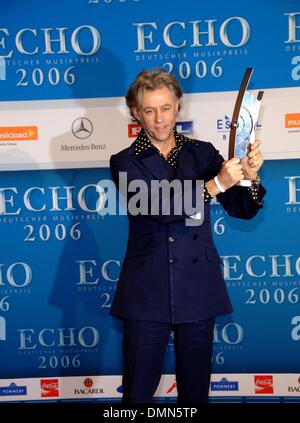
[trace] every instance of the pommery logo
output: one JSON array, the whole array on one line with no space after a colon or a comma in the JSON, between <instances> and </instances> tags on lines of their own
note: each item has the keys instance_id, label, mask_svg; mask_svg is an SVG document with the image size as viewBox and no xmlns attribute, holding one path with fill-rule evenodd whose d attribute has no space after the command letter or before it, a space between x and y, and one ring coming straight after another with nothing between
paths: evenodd
<instances>
[{"instance_id":1,"label":"pommery logo","mask_svg":"<svg viewBox=\"0 0 300 423\"><path fill-rule=\"evenodd\" d=\"M237 391L239 390L239 386L238 381L228 381L228 379L224 377L219 381L212 381L211 384L211 390L214 391Z\"/></svg>"},{"instance_id":2,"label":"pommery logo","mask_svg":"<svg viewBox=\"0 0 300 423\"><path fill-rule=\"evenodd\" d=\"M27 395L27 386L18 386L14 383L12 383L8 386L4 387L0 387L0 396L12 396Z\"/></svg>"}]
</instances>

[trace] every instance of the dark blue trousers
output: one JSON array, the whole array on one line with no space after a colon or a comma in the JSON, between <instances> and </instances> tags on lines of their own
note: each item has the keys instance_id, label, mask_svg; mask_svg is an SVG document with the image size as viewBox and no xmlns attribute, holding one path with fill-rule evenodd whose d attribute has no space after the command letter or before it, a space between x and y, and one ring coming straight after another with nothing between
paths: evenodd
<instances>
[{"instance_id":1,"label":"dark blue trousers","mask_svg":"<svg viewBox=\"0 0 300 423\"><path fill-rule=\"evenodd\" d=\"M195 322L176 324L124 319L123 345L124 361L123 383L123 394L122 403L146 403L151 402L160 380L164 358L171 330L174 330L174 346L176 362L176 381L178 393L177 403L207 403L210 379L213 332L215 318Z\"/></svg>"}]
</instances>

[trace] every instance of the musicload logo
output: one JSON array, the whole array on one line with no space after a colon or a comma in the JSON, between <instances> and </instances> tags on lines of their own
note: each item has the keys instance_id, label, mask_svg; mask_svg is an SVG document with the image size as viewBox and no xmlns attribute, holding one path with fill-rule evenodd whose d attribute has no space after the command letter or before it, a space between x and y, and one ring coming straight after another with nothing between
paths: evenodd
<instances>
[{"instance_id":1,"label":"musicload logo","mask_svg":"<svg viewBox=\"0 0 300 423\"><path fill-rule=\"evenodd\" d=\"M300 132L300 113L287 113L285 116L285 128L290 130L287 132Z\"/></svg>"},{"instance_id":2,"label":"musicload logo","mask_svg":"<svg viewBox=\"0 0 300 423\"><path fill-rule=\"evenodd\" d=\"M0 141L34 141L38 139L38 130L37 126L10 126L8 127L0 127Z\"/></svg>"}]
</instances>

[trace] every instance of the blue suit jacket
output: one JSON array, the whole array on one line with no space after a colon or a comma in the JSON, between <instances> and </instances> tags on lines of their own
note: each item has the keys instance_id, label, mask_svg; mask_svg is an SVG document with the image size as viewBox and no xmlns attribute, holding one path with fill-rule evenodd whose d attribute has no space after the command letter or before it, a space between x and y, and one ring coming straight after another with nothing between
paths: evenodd
<instances>
[{"instance_id":1,"label":"blue suit jacket","mask_svg":"<svg viewBox=\"0 0 300 423\"><path fill-rule=\"evenodd\" d=\"M172 206L170 216L158 215L154 216L148 215L129 216L129 235L126 254L121 271L116 293L111 309L111 314L119 318L124 318L179 323L199 320L231 312L232 308L221 270L221 261L212 238L209 203L205 203L204 220L202 226L185 226L186 215L174 215ZM219 173L223 159L210 143L199 141L186 141L179 152L175 174L173 169L166 160L151 148L146 149L138 155L134 155L134 145L111 157L110 165L113 178L118 186L118 172L127 172L128 182L137 179L144 180L149 187L152 180L171 179L188 180L209 180ZM236 186L218 195L218 199L229 215L246 219L252 218L258 211L261 206L254 202L247 188ZM259 197L261 201L265 193L264 187L260 187Z\"/></svg>"}]
</instances>

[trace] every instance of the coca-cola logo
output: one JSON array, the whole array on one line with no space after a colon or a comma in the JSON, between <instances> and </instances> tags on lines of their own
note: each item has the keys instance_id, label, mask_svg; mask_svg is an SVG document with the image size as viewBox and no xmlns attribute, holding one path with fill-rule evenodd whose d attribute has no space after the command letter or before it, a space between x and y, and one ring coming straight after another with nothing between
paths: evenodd
<instances>
[{"instance_id":1,"label":"coca-cola logo","mask_svg":"<svg viewBox=\"0 0 300 423\"><path fill-rule=\"evenodd\" d=\"M256 386L258 386L263 387L272 385L272 379L268 379L260 380L261 379L255 381Z\"/></svg>"},{"instance_id":2,"label":"coca-cola logo","mask_svg":"<svg viewBox=\"0 0 300 423\"><path fill-rule=\"evenodd\" d=\"M254 375L255 393L258 394L273 394L273 376L271 375L256 375L255 377Z\"/></svg>"},{"instance_id":3,"label":"coca-cola logo","mask_svg":"<svg viewBox=\"0 0 300 423\"><path fill-rule=\"evenodd\" d=\"M41 379L41 397L57 397L59 396L58 383L58 379Z\"/></svg>"}]
</instances>

